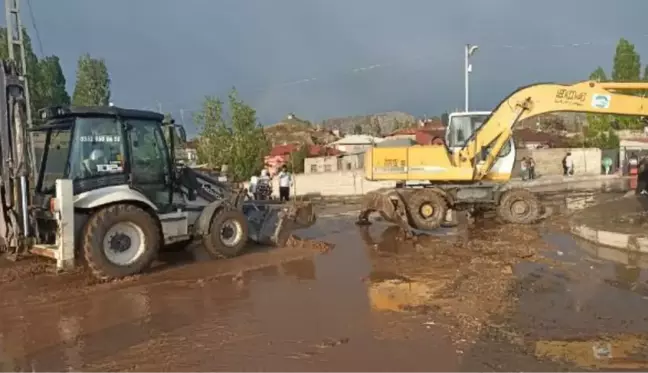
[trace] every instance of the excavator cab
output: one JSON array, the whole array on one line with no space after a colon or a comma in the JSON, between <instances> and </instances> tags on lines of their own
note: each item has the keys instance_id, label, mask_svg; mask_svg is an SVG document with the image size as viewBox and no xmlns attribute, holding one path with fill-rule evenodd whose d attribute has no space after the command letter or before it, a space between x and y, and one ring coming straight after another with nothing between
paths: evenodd
<instances>
[{"instance_id":1,"label":"excavator cab","mask_svg":"<svg viewBox=\"0 0 648 373\"><path fill-rule=\"evenodd\" d=\"M446 144L450 152L454 154L462 150L466 145L476 134L482 126L491 116L491 112L487 111L480 111L476 112L458 112L449 114L445 137ZM507 143L502 148L498 155L498 157L489 172L483 179L496 181L503 180L509 180L515 164L515 159L516 155L514 139L511 137ZM482 155L476 159L475 166L479 166L479 161L485 159L486 155L490 153L493 144L478 150Z\"/></svg>"}]
</instances>

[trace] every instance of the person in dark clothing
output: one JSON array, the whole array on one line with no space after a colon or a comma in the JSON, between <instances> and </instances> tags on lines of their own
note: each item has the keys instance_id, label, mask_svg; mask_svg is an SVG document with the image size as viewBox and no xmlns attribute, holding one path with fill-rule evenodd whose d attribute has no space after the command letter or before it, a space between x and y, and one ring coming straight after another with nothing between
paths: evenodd
<instances>
[{"instance_id":1,"label":"person in dark clothing","mask_svg":"<svg viewBox=\"0 0 648 373\"><path fill-rule=\"evenodd\" d=\"M528 170L529 180L533 180L536 178L535 169L535 162L533 158L531 157L530 156L527 160L528 166Z\"/></svg>"}]
</instances>

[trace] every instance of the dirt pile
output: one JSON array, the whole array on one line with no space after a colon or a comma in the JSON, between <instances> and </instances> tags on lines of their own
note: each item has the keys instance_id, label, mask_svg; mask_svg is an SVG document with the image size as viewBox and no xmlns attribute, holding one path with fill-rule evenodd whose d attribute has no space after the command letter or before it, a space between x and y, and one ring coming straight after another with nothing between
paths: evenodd
<instances>
[{"instance_id":1,"label":"dirt pile","mask_svg":"<svg viewBox=\"0 0 648 373\"><path fill-rule=\"evenodd\" d=\"M455 238L428 236L418 236L408 241L397 227L392 227L383 232L383 240L379 244L369 241L367 245L373 268L372 274L367 280L370 284L369 294L373 308L394 311L411 311L428 314L434 319L444 318L442 324L448 325L456 339L465 341L476 337L494 315L502 313L516 301L512 293L515 265L524 260L544 260L536 253L546 247L535 227L515 227L499 225L492 225L488 227L475 227L469 232Z\"/></svg>"}]
</instances>

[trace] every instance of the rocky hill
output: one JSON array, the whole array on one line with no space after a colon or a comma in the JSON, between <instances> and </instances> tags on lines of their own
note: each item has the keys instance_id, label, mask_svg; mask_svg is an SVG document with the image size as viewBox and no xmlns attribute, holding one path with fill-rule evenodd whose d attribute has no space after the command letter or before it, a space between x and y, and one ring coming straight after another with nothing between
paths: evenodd
<instances>
[{"instance_id":1,"label":"rocky hill","mask_svg":"<svg viewBox=\"0 0 648 373\"><path fill-rule=\"evenodd\" d=\"M395 111L368 115L344 117L340 118L333 118L325 120L321 123L322 128L330 130L339 130L344 133L351 134L355 132L357 128L364 134L370 134L376 136L385 135L392 132L399 126L412 124L416 122L417 118L407 113Z\"/></svg>"},{"instance_id":2,"label":"rocky hill","mask_svg":"<svg viewBox=\"0 0 648 373\"><path fill-rule=\"evenodd\" d=\"M265 133L272 146L287 144L305 144L312 145L317 144L322 145L335 141L337 138L331 131L320 129L307 121L296 119L285 119L284 121L265 127Z\"/></svg>"}]
</instances>

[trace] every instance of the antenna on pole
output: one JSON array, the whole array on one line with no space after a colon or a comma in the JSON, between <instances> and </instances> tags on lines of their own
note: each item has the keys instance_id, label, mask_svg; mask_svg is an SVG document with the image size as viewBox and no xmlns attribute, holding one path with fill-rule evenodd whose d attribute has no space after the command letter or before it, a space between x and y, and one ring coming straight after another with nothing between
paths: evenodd
<instances>
[{"instance_id":1,"label":"antenna on pole","mask_svg":"<svg viewBox=\"0 0 648 373\"><path fill-rule=\"evenodd\" d=\"M24 80L24 93L26 109L27 128L31 129L33 125L29 84L30 78L28 72L26 61L24 41L23 28L20 16L20 0L5 0L7 42L9 59L16 64ZM30 132L28 135L30 145L28 155L33 174L34 180L36 179L35 170L35 157L34 142ZM16 57L16 48L18 51L18 57Z\"/></svg>"}]
</instances>

